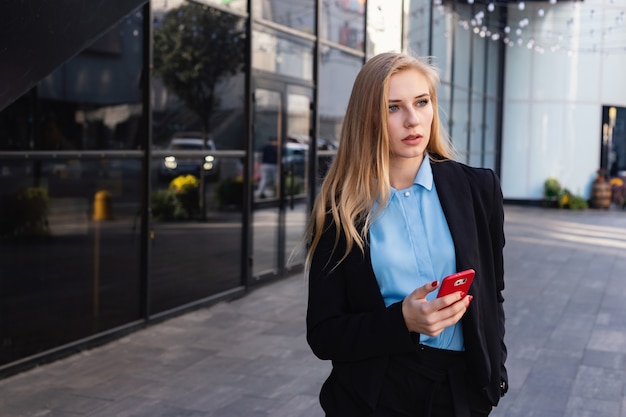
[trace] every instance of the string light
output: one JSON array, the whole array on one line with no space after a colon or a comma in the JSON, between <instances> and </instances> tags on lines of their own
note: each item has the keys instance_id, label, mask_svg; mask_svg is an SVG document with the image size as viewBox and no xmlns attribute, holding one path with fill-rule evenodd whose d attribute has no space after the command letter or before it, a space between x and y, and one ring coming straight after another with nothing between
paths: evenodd
<instances>
[{"instance_id":1,"label":"string light","mask_svg":"<svg viewBox=\"0 0 626 417\"><path fill-rule=\"evenodd\" d=\"M502 42L509 46L524 46L538 53L553 52L566 53L571 56L581 53L601 54L626 53L626 28L624 24L626 17L626 4L612 0L600 5L586 5L583 0L550 0L546 3L536 3L519 0L488 0L477 3L473 0L465 0L471 7L472 16L464 19L459 16L459 25L483 38L488 38L495 42ZM508 25L502 26L497 19L497 8L504 8L508 10L509 19L518 19L517 25L513 28ZM455 12L459 15L469 11L458 7ZM445 6L438 11L442 14L446 13ZM513 32L515 40L509 37ZM434 3L442 0L433 0Z\"/></svg>"}]
</instances>

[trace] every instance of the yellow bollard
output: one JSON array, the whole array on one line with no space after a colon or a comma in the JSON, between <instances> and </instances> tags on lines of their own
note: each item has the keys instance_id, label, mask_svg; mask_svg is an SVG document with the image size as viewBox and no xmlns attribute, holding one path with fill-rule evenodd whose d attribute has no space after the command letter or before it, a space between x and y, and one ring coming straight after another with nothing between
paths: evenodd
<instances>
[{"instance_id":1,"label":"yellow bollard","mask_svg":"<svg viewBox=\"0 0 626 417\"><path fill-rule=\"evenodd\" d=\"M113 218L112 213L112 209L111 196L109 192L105 190L101 190L96 193L94 199L94 205L93 220L99 221L100 220L110 220Z\"/></svg>"}]
</instances>

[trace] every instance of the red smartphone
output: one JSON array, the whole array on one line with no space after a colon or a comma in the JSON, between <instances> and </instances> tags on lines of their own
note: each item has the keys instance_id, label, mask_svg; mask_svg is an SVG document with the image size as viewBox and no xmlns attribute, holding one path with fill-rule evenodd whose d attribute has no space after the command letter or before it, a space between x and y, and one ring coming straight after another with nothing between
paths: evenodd
<instances>
[{"instance_id":1,"label":"red smartphone","mask_svg":"<svg viewBox=\"0 0 626 417\"><path fill-rule=\"evenodd\" d=\"M469 269L463 271L452 274L444 278L441 283L439 291L437 297L442 297L451 293L461 291L467 294L474 277L475 273L474 269Z\"/></svg>"}]
</instances>

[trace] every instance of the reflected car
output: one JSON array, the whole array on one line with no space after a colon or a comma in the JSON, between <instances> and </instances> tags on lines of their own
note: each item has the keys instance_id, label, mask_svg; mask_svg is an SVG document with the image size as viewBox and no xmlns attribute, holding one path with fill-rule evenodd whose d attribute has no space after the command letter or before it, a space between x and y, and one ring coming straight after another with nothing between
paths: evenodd
<instances>
[{"instance_id":1,"label":"reflected car","mask_svg":"<svg viewBox=\"0 0 626 417\"><path fill-rule=\"evenodd\" d=\"M308 145L288 142L285 147L284 153L282 160L284 169L288 171L292 170L295 175L302 178L305 176L305 169L307 161L306 161L308 149Z\"/></svg>"},{"instance_id":2,"label":"reflected car","mask_svg":"<svg viewBox=\"0 0 626 417\"><path fill-rule=\"evenodd\" d=\"M214 178L218 176L218 159L210 152L216 150L213 140L207 139L205 150L209 152L205 157L196 156L175 156L174 154L165 156L159 167L159 177L163 180L170 180L181 175L193 175L199 178L202 170L205 177ZM203 151L201 134L192 132L188 134L180 133L176 134L171 140L166 149L174 151Z\"/></svg>"}]
</instances>

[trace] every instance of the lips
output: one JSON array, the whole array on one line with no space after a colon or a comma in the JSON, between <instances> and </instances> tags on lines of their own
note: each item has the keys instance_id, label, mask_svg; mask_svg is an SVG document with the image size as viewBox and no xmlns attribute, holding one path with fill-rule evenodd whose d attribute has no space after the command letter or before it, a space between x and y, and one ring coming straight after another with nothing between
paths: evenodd
<instances>
[{"instance_id":1,"label":"lips","mask_svg":"<svg viewBox=\"0 0 626 417\"><path fill-rule=\"evenodd\" d=\"M419 135L410 135L401 140L403 141L406 142L419 142L422 137L422 136L418 134Z\"/></svg>"}]
</instances>

